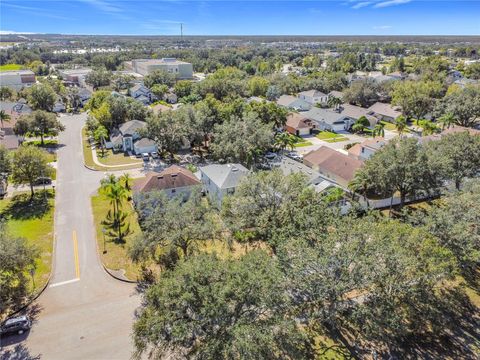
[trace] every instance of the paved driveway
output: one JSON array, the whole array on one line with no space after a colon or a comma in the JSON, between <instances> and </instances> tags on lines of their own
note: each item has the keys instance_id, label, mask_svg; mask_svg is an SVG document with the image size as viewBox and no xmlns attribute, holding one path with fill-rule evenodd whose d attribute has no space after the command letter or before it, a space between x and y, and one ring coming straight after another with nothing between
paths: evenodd
<instances>
[{"instance_id":1,"label":"paved driveway","mask_svg":"<svg viewBox=\"0 0 480 360\"><path fill-rule=\"evenodd\" d=\"M36 312L36 320L30 332L22 337L14 336L3 339L2 358L21 359L35 358L48 359L129 359L133 348L131 341L131 328L134 318L134 311L141 301L133 285L120 282L109 277L101 266L97 252L90 201L90 197L98 187L103 173L87 170L83 165L83 156L80 131L86 119L85 114L71 116L66 114L60 118L67 128L59 137L59 143L66 145L58 150L58 163L55 224L56 242L53 276L49 286L30 310Z\"/></svg>"}]
</instances>

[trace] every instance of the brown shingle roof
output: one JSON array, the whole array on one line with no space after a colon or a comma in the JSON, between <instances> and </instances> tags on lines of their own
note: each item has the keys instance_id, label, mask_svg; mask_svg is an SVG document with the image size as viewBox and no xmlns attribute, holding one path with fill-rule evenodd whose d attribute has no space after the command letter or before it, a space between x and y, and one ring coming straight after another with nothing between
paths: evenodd
<instances>
[{"instance_id":1,"label":"brown shingle roof","mask_svg":"<svg viewBox=\"0 0 480 360\"><path fill-rule=\"evenodd\" d=\"M310 152L304 156L304 164L317 170L322 174L341 185L346 187L350 181L354 178L355 172L363 165L362 161L353 158L325 146L323 146L318 149Z\"/></svg>"},{"instance_id":2,"label":"brown shingle roof","mask_svg":"<svg viewBox=\"0 0 480 360\"><path fill-rule=\"evenodd\" d=\"M311 122L309 119L302 115L298 113L290 113L287 117L286 126L296 129L306 128L310 128L312 127Z\"/></svg>"},{"instance_id":3,"label":"brown shingle roof","mask_svg":"<svg viewBox=\"0 0 480 360\"><path fill-rule=\"evenodd\" d=\"M149 173L143 180L135 184L133 188L134 192L145 192L159 190L165 190L175 188L179 188L198 185L200 184L200 182L193 173L186 169L176 165L172 165L159 173L153 172Z\"/></svg>"}]
</instances>

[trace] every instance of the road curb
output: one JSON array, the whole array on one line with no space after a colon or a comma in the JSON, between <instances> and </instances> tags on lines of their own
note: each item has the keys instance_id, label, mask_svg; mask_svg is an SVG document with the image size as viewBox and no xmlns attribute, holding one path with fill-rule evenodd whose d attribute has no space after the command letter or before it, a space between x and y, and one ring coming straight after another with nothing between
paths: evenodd
<instances>
[{"instance_id":1,"label":"road curb","mask_svg":"<svg viewBox=\"0 0 480 360\"><path fill-rule=\"evenodd\" d=\"M107 268L101 260L102 267L108 275L117 280L127 283L131 283L135 284L139 282L135 280L131 280L127 278L126 277L122 278L114 274L113 272L114 271Z\"/></svg>"}]
</instances>

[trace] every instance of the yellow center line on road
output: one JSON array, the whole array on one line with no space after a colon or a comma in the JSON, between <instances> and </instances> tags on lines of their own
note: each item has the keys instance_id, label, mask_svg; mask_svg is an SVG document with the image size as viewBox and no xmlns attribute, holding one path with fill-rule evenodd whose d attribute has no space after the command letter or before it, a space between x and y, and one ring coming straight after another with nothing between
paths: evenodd
<instances>
[{"instance_id":1,"label":"yellow center line on road","mask_svg":"<svg viewBox=\"0 0 480 360\"><path fill-rule=\"evenodd\" d=\"M77 235L75 230L74 230L72 235L73 239L74 252L75 268L76 276L78 280L80 277L80 268L79 261L78 248Z\"/></svg>"}]
</instances>

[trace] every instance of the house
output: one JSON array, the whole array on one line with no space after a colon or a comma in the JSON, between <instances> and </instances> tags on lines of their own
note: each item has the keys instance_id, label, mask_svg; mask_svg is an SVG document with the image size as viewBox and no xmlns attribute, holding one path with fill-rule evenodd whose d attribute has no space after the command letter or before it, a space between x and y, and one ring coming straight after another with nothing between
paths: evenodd
<instances>
[{"instance_id":1,"label":"house","mask_svg":"<svg viewBox=\"0 0 480 360\"><path fill-rule=\"evenodd\" d=\"M207 196L208 196L214 205L220 207L225 196L234 194L236 188L244 177L245 178L250 171L240 164L212 164L200 168L200 178Z\"/></svg>"},{"instance_id":2,"label":"house","mask_svg":"<svg viewBox=\"0 0 480 360\"><path fill-rule=\"evenodd\" d=\"M135 59L131 61L130 65L133 71L140 74L144 76L147 75L156 70L160 70L174 75L178 79L193 79L193 68L191 63L180 61L174 58L163 58L161 59Z\"/></svg>"},{"instance_id":3,"label":"house","mask_svg":"<svg viewBox=\"0 0 480 360\"><path fill-rule=\"evenodd\" d=\"M0 146L4 146L6 149L11 150L15 150L20 146L22 142L22 138L18 136L13 133L12 129L3 129L1 130L0 131Z\"/></svg>"},{"instance_id":4,"label":"house","mask_svg":"<svg viewBox=\"0 0 480 360\"><path fill-rule=\"evenodd\" d=\"M314 187L318 193L336 185L322 177L320 173L316 171L302 163L285 156L282 156L279 163L275 164L282 172L286 176L293 174L300 173L308 179L308 183Z\"/></svg>"},{"instance_id":5,"label":"house","mask_svg":"<svg viewBox=\"0 0 480 360\"><path fill-rule=\"evenodd\" d=\"M418 139L419 143L424 144L433 141L441 140L442 137L451 134L466 132L473 136L480 136L480 130L475 129L473 128L469 128L461 126L455 125L455 126L445 129L440 133L438 134L434 134L426 136L423 136Z\"/></svg>"},{"instance_id":6,"label":"house","mask_svg":"<svg viewBox=\"0 0 480 360\"><path fill-rule=\"evenodd\" d=\"M312 105L307 102L306 101L290 95L282 95L276 102L279 106L290 109L298 111L307 111L311 109Z\"/></svg>"},{"instance_id":7,"label":"house","mask_svg":"<svg viewBox=\"0 0 480 360\"><path fill-rule=\"evenodd\" d=\"M21 99L16 102L0 101L0 109L10 116L10 119L0 124L0 144L4 145L7 149L12 150L17 149L22 142L23 138L19 136L15 135L14 130L15 125L20 117L23 115L31 114L32 110L26 103L25 99Z\"/></svg>"},{"instance_id":8,"label":"house","mask_svg":"<svg viewBox=\"0 0 480 360\"><path fill-rule=\"evenodd\" d=\"M78 92L78 96L80 100L82 107L84 107L89 99L91 98L92 92L89 90L85 88L81 88Z\"/></svg>"},{"instance_id":9,"label":"house","mask_svg":"<svg viewBox=\"0 0 480 360\"><path fill-rule=\"evenodd\" d=\"M132 87L128 91L130 96L136 100L141 102L145 105L146 105L150 104L153 100L154 96L150 90L145 86L141 84L137 84Z\"/></svg>"},{"instance_id":10,"label":"house","mask_svg":"<svg viewBox=\"0 0 480 360\"><path fill-rule=\"evenodd\" d=\"M330 92L329 91L328 98L332 98L333 97L343 101L343 92L338 91L334 90Z\"/></svg>"},{"instance_id":11,"label":"house","mask_svg":"<svg viewBox=\"0 0 480 360\"><path fill-rule=\"evenodd\" d=\"M354 122L355 120L337 111L332 110L328 109L324 109L313 107L312 109L302 114L316 124L316 128L323 131L331 131L336 132L348 130Z\"/></svg>"},{"instance_id":12,"label":"house","mask_svg":"<svg viewBox=\"0 0 480 360\"><path fill-rule=\"evenodd\" d=\"M376 117L380 120L388 121L389 122L393 122L397 118L402 115L399 107L392 106L391 104L385 103L377 102L368 108L368 114Z\"/></svg>"},{"instance_id":13,"label":"house","mask_svg":"<svg viewBox=\"0 0 480 360\"><path fill-rule=\"evenodd\" d=\"M35 73L30 70L13 70L9 71L0 71L0 87L8 87L18 91L26 87L29 87L36 83Z\"/></svg>"},{"instance_id":14,"label":"house","mask_svg":"<svg viewBox=\"0 0 480 360\"><path fill-rule=\"evenodd\" d=\"M58 70L59 75L62 77L63 81L67 83L68 84L74 85L82 87L86 86L85 78L86 80L87 75L93 71L91 68L80 68L78 69L66 69Z\"/></svg>"},{"instance_id":15,"label":"house","mask_svg":"<svg viewBox=\"0 0 480 360\"><path fill-rule=\"evenodd\" d=\"M298 98L302 99L303 100L312 105L319 103L322 104L326 104L328 100L328 95L325 94L317 90L307 90L309 91L305 91L298 93Z\"/></svg>"},{"instance_id":16,"label":"house","mask_svg":"<svg viewBox=\"0 0 480 360\"><path fill-rule=\"evenodd\" d=\"M54 105L52 109L52 112L58 113L67 111L66 110L66 107L61 99L57 99L57 100Z\"/></svg>"},{"instance_id":17,"label":"house","mask_svg":"<svg viewBox=\"0 0 480 360\"><path fill-rule=\"evenodd\" d=\"M172 111L172 108L166 105L160 104L156 104L152 106L151 107L152 111L156 114L158 114L167 111Z\"/></svg>"},{"instance_id":18,"label":"house","mask_svg":"<svg viewBox=\"0 0 480 360\"><path fill-rule=\"evenodd\" d=\"M478 82L478 80L471 79L465 78L464 78L454 81L454 84L458 85L459 87L464 88L468 86L477 84Z\"/></svg>"},{"instance_id":19,"label":"house","mask_svg":"<svg viewBox=\"0 0 480 360\"><path fill-rule=\"evenodd\" d=\"M139 133L140 130L146 127L146 123L138 120L132 120L123 124L117 129L113 130L110 136L110 141L106 142L106 148L116 151L131 152L135 154L149 153L157 151L157 147L154 141L147 138L142 138Z\"/></svg>"},{"instance_id":20,"label":"house","mask_svg":"<svg viewBox=\"0 0 480 360\"><path fill-rule=\"evenodd\" d=\"M311 134L313 130L316 126L313 121L303 115L299 113L289 113L287 116L287 122L286 120L285 130L289 133L293 135L299 136L303 136Z\"/></svg>"},{"instance_id":21,"label":"house","mask_svg":"<svg viewBox=\"0 0 480 360\"><path fill-rule=\"evenodd\" d=\"M172 165L160 172L151 172L147 174L145 178L135 183L133 187L133 192L136 194L144 193L154 191L163 191L171 198L180 195L187 199L193 188L200 185L201 183L195 175L187 169L176 165Z\"/></svg>"},{"instance_id":22,"label":"house","mask_svg":"<svg viewBox=\"0 0 480 360\"><path fill-rule=\"evenodd\" d=\"M348 149L348 155L354 158L359 160L364 161L371 157L374 153L386 145L387 141L382 137L375 137L375 138L367 140L361 143L355 145Z\"/></svg>"},{"instance_id":23,"label":"house","mask_svg":"<svg viewBox=\"0 0 480 360\"><path fill-rule=\"evenodd\" d=\"M304 155L303 161L305 165L319 172L321 176L333 182L346 190L350 182L354 177L357 170L362 167L363 162L325 146L322 146L318 149L310 152Z\"/></svg>"}]
</instances>

